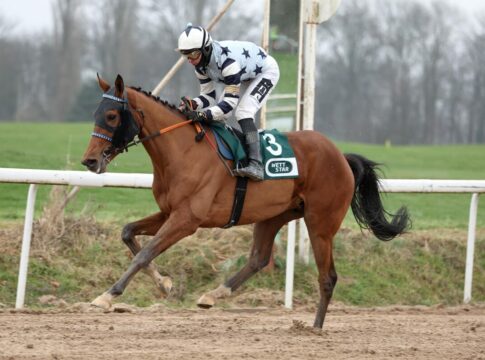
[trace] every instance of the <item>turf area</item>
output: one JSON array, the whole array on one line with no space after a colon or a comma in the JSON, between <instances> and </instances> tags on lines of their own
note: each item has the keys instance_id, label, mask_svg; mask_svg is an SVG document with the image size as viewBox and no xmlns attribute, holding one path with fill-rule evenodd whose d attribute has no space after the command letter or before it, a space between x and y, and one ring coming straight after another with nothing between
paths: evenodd
<instances>
[{"instance_id":1,"label":"turf area","mask_svg":"<svg viewBox=\"0 0 485 360\"><path fill-rule=\"evenodd\" d=\"M20 123L0 123L0 130L0 167L43 169L56 169L83 170L80 160L89 140L92 124L84 123L46 123L42 124ZM375 161L383 164L382 168L385 178L422 179L485 179L485 145L455 146L391 146L348 143L336 143L343 152L352 152L361 154ZM407 205L412 216L414 229L443 228L466 228L471 194L386 194L383 199L391 212L396 210L401 204ZM88 210L96 214L97 219L127 221L136 219L157 211L151 192L143 189L83 188L78 194L74 202L69 205L68 211L75 213ZM8 184L0 184L0 220L21 220L24 215L28 185ZM121 155L110 165L109 172L151 173L151 162L142 146L133 148L127 153ZM40 186L36 208L38 214L48 196L51 186ZM478 227L485 227L485 203L482 199L479 205ZM355 226L353 219L348 217L348 226Z\"/></svg>"}]
</instances>

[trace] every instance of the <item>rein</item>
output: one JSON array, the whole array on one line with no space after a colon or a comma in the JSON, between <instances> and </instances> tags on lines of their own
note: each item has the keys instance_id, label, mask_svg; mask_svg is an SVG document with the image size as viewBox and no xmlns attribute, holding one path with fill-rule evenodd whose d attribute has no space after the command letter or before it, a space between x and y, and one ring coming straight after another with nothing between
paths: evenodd
<instances>
[{"instance_id":1,"label":"rein","mask_svg":"<svg viewBox=\"0 0 485 360\"><path fill-rule=\"evenodd\" d=\"M134 140L130 143L126 145L123 151L128 151L129 146L130 147L154 138L171 131L189 124L194 122L191 120L186 120L186 121L169 126L151 134L143 138L138 140ZM207 136L205 136L205 131L203 127L197 123L194 123L197 133L196 141L199 141L203 138L199 138L199 135L202 135L204 137L211 147L216 153L220 159L230 176L234 176L232 171L222 157L213 141Z\"/></svg>"},{"instance_id":2,"label":"rein","mask_svg":"<svg viewBox=\"0 0 485 360\"><path fill-rule=\"evenodd\" d=\"M192 120L186 120L186 121L169 126L151 134L143 138L136 140L134 140L125 146L123 150L126 150L130 147L154 138L159 136L163 134L192 123Z\"/></svg>"},{"instance_id":3,"label":"rein","mask_svg":"<svg viewBox=\"0 0 485 360\"><path fill-rule=\"evenodd\" d=\"M190 120L188 120L171 125L144 137L140 139L134 139L125 145L120 147L113 146L110 148L118 154L129 150L128 148L152 139L161 135L190 124L194 123L197 132L196 141L201 141L204 136L211 147L218 155L223 164L230 175L234 176L232 171L219 153L216 146L206 134L205 129L201 125ZM121 98L108 94L103 94L103 97L116 102L122 104L122 111L128 111L128 99ZM107 140L108 142L113 143L113 138L103 134L95 132L92 132L92 136ZM134 109L137 110L144 121L144 115L142 111ZM109 150L104 156L109 157Z\"/></svg>"}]
</instances>

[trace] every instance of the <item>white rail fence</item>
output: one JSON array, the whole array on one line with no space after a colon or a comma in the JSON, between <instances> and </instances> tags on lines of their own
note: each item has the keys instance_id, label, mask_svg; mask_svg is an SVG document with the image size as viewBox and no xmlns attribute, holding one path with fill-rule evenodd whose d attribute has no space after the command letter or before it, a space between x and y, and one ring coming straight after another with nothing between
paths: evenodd
<instances>
[{"instance_id":1,"label":"white rail fence","mask_svg":"<svg viewBox=\"0 0 485 360\"><path fill-rule=\"evenodd\" d=\"M23 236L19 270L16 304L16 308L22 308L24 304L30 246L36 194L38 185L66 185L88 187L115 187L138 188L151 188L153 178L152 174L126 173L114 173L96 174L85 171L71 171L41 170L6 168L0 168L0 183L21 183L30 184L28 193ZM472 193L471 198L467 245L464 292L464 303L471 301L473 267L476 224L479 194L485 192L485 180L428 180L420 179L412 180L388 179L381 182L381 191L396 193ZM287 261L286 269L285 306L291 308L292 302L294 267L295 239L295 222L291 222L288 226Z\"/></svg>"}]
</instances>

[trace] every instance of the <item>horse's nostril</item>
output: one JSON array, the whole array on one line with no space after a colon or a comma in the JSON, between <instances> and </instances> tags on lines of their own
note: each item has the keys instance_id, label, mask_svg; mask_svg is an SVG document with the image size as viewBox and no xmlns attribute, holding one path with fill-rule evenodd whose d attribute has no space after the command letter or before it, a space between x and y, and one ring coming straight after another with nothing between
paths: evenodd
<instances>
[{"instance_id":1,"label":"horse's nostril","mask_svg":"<svg viewBox=\"0 0 485 360\"><path fill-rule=\"evenodd\" d=\"M91 159L87 158L89 159L84 159L81 163L85 166L90 169L95 168L97 164L97 160L95 159Z\"/></svg>"}]
</instances>

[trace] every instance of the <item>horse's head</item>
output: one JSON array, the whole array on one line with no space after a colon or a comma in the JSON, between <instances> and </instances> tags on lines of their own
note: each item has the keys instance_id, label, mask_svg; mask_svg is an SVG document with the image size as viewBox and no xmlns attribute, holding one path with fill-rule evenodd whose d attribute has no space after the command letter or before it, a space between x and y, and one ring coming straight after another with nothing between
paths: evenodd
<instances>
[{"instance_id":1,"label":"horse's head","mask_svg":"<svg viewBox=\"0 0 485 360\"><path fill-rule=\"evenodd\" d=\"M95 121L95 125L90 142L82 160L82 164L86 166L91 172L101 173L105 172L108 164L116 155L124 151L128 143L130 143L139 132L139 127L133 115L133 109L130 108L127 97L125 93L124 81L119 74L115 81L115 87L112 89L110 85L98 76L98 82L100 87L104 93L97 109L94 114Z\"/></svg>"}]
</instances>

